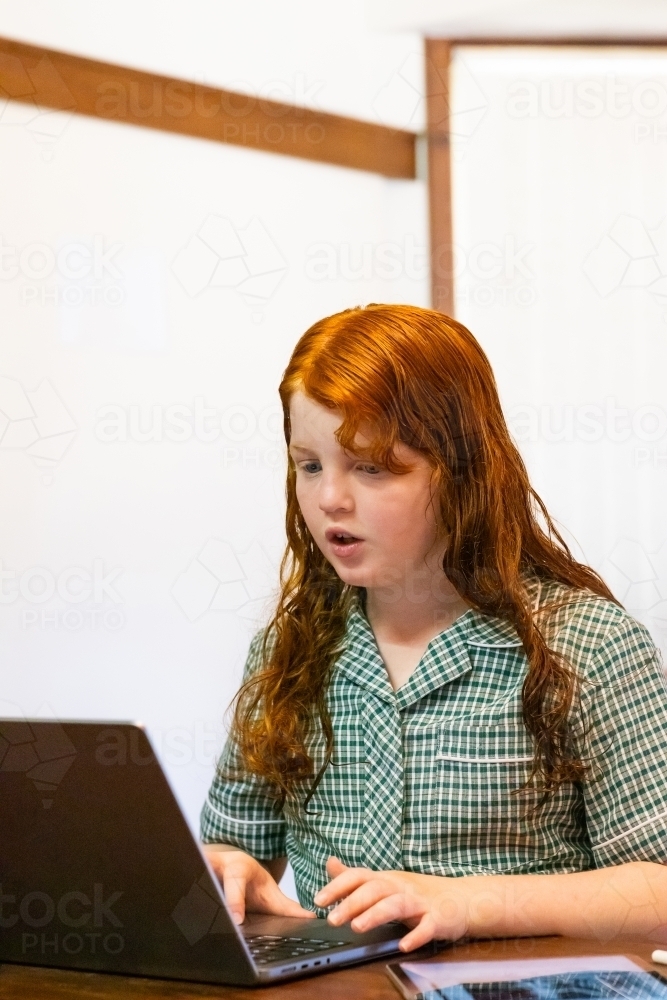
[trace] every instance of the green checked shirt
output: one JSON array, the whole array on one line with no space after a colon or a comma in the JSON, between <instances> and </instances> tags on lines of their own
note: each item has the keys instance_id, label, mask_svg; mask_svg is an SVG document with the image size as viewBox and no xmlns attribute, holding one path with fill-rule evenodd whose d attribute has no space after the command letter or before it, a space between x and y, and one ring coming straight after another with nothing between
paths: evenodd
<instances>
[{"instance_id":1,"label":"green checked shirt","mask_svg":"<svg viewBox=\"0 0 667 1000\"><path fill-rule=\"evenodd\" d=\"M289 797L281 810L263 782L252 776L231 783L216 776L201 814L202 841L232 843L261 861L286 855L291 863L301 904L314 910L313 895L328 882L325 861L333 854L347 865L454 876L512 873L573 872L638 860L667 862L667 689L659 656L645 628L608 600L553 584L534 584L535 607L566 597L571 603L552 613L543 629L551 648L563 654L583 677L582 716L587 735L585 757L593 763L589 781L565 785L536 813L537 792L512 794L527 779L534 746L522 720L521 690L528 662L513 626L470 609L431 641L412 676L397 692L392 689L371 628L358 601L349 615L344 650L337 660L327 697L335 734L334 756L306 809L303 805L306 792ZM260 632L251 643L245 675L258 668ZM324 741L320 734L309 746L317 768L324 762ZM223 750L222 766L237 762L231 740Z\"/></svg>"}]
</instances>

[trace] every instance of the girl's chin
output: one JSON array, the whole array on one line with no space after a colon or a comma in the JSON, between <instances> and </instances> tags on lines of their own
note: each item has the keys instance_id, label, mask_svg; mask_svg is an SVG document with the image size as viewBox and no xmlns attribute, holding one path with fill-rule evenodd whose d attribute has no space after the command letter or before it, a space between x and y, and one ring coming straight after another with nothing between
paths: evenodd
<instances>
[{"instance_id":1,"label":"girl's chin","mask_svg":"<svg viewBox=\"0 0 667 1000\"><path fill-rule=\"evenodd\" d=\"M339 565L334 565L337 574L342 581L347 585L361 588L377 590L382 590L382 586L377 581L373 573L368 570L368 568L343 566Z\"/></svg>"},{"instance_id":2,"label":"girl's chin","mask_svg":"<svg viewBox=\"0 0 667 1000\"><path fill-rule=\"evenodd\" d=\"M345 583L351 586L364 587L373 586L372 579L372 575L367 569L360 567L353 567L342 564L340 560L331 560L331 563L340 579Z\"/></svg>"}]
</instances>

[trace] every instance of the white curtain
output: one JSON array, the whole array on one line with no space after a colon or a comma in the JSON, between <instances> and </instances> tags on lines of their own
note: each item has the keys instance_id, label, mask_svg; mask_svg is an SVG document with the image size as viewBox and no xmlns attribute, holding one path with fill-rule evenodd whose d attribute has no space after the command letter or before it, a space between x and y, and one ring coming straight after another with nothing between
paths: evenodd
<instances>
[{"instance_id":1,"label":"white curtain","mask_svg":"<svg viewBox=\"0 0 667 1000\"><path fill-rule=\"evenodd\" d=\"M667 52L659 49L588 48L459 48L454 59L452 107L455 269L457 315L477 336L493 363L508 420L538 490L578 556L596 567L628 610L648 626L657 642L667 651L667 139Z\"/></svg>"}]
</instances>

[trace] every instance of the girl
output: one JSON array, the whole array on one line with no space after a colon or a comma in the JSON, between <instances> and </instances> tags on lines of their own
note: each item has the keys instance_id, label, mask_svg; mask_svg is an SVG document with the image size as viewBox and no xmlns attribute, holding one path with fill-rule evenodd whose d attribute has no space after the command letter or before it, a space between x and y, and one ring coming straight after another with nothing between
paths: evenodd
<instances>
[{"instance_id":1,"label":"girl","mask_svg":"<svg viewBox=\"0 0 667 1000\"><path fill-rule=\"evenodd\" d=\"M407 951L435 938L554 934L609 937L622 931L667 938L667 697L658 655L646 630L623 610L595 571L575 561L532 486L505 424L489 362L468 329L438 312L407 306L372 305L339 313L315 324L298 342L280 386L288 451L286 549L281 569L281 593L271 622L252 642L228 743L202 814L202 839L237 920L249 909L301 917L316 913L360 931L400 918L412 928L400 945ZM277 888L288 858L293 866L301 907Z\"/></svg>"}]
</instances>

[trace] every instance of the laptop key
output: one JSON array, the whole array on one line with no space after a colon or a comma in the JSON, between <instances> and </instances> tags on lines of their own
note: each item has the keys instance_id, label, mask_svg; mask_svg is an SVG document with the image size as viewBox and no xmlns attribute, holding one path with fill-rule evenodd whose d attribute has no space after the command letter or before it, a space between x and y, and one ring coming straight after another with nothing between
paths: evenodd
<instances>
[{"instance_id":1,"label":"laptop key","mask_svg":"<svg viewBox=\"0 0 667 1000\"><path fill-rule=\"evenodd\" d=\"M324 939L315 939L296 937L284 938L272 935L256 935L247 939L248 946L257 964L267 964L296 958L298 959L345 945L346 941L328 941Z\"/></svg>"}]
</instances>

